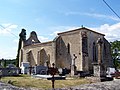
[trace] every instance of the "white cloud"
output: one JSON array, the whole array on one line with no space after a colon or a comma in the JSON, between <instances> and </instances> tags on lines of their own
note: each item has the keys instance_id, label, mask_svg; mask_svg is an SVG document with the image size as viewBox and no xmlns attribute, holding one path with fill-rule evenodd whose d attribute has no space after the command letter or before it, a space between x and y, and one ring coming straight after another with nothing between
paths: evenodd
<instances>
[{"instance_id":1,"label":"white cloud","mask_svg":"<svg viewBox=\"0 0 120 90\"><path fill-rule=\"evenodd\" d=\"M13 30L17 28L19 26L12 24L1 24L0 27L0 34L11 34L9 33L13 34L12 31Z\"/></svg>"},{"instance_id":2,"label":"white cloud","mask_svg":"<svg viewBox=\"0 0 120 90\"><path fill-rule=\"evenodd\" d=\"M38 36L38 40L39 38L40 42L44 42L49 41L49 38L42 36Z\"/></svg>"},{"instance_id":3,"label":"white cloud","mask_svg":"<svg viewBox=\"0 0 120 90\"><path fill-rule=\"evenodd\" d=\"M120 35L119 37L120 29L120 23L117 23L112 25L106 24L104 24L100 26L96 27L90 27L92 28L88 27L89 28L98 32L105 34L105 38L109 41L111 41L120 40ZM58 27L53 27L49 29L55 31L51 34L47 36L49 36L49 38L44 36L38 36L38 37L41 42L45 42L50 40L51 39L50 36L54 38L56 38L54 37L58 34L57 33L65 31L72 30L77 28L81 28L80 27L74 26L56 26ZM16 46L16 47L8 48L9 47L2 49L4 48L0 48L0 58L15 58L16 56L17 50L17 45ZM10 28L10 31L12 31L14 27L15 29L17 26L18 25L13 25L7 28ZM18 40L14 40L13 42L17 44L17 42L18 44ZM5 26L5 25L2 26L4 26L6 27L7 26L9 26L7 25Z\"/></svg>"},{"instance_id":4,"label":"white cloud","mask_svg":"<svg viewBox=\"0 0 120 90\"><path fill-rule=\"evenodd\" d=\"M19 41L19 39L14 39L13 41L14 43L18 43Z\"/></svg>"},{"instance_id":5,"label":"white cloud","mask_svg":"<svg viewBox=\"0 0 120 90\"><path fill-rule=\"evenodd\" d=\"M101 14L93 13L83 13L83 15L94 17L100 18L109 19L117 21L120 21L120 19L116 17L108 15Z\"/></svg>"},{"instance_id":6,"label":"white cloud","mask_svg":"<svg viewBox=\"0 0 120 90\"><path fill-rule=\"evenodd\" d=\"M52 36L57 36L57 34L61 31L56 31L51 34L49 35Z\"/></svg>"},{"instance_id":7,"label":"white cloud","mask_svg":"<svg viewBox=\"0 0 120 90\"><path fill-rule=\"evenodd\" d=\"M106 24L104 24L100 26L96 27L87 27L89 28L96 31L101 33L104 34L105 34L105 38L109 41L111 41L120 40L120 34L119 36L120 32L120 23L117 23L112 25ZM57 26L59 27L55 27L51 28L55 31L51 34L50 35L55 37L57 34L57 33L61 32L75 29L79 28L81 27L73 26L75 27L69 26Z\"/></svg>"},{"instance_id":8,"label":"white cloud","mask_svg":"<svg viewBox=\"0 0 120 90\"><path fill-rule=\"evenodd\" d=\"M84 13L80 12L66 12L65 15L83 15L92 17L99 18L110 19L116 21L120 21L120 19L116 17L109 15L100 14L96 13L86 13L82 12Z\"/></svg>"},{"instance_id":9,"label":"white cloud","mask_svg":"<svg viewBox=\"0 0 120 90\"><path fill-rule=\"evenodd\" d=\"M1 47L0 52L0 59L4 58L5 59L15 59L17 55L16 52L17 54L17 47L11 47L13 48L8 48L2 49Z\"/></svg>"},{"instance_id":10,"label":"white cloud","mask_svg":"<svg viewBox=\"0 0 120 90\"><path fill-rule=\"evenodd\" d=\"M18 27L18 25L7 23L3 24L0 24L0 38L3 40L1 41L2 43L0 46L0 58L11 59L16 58L16 56L18 45L18 41L17 40L13 40L13 39L13 37L9 37L10 38L8 39L7 39L8 37L7 37L5 36L13 35L17 37L17 38L14 38L14 39L18 39L19 40L17 36L15 32L16 32L18 31L13 32L14 29L15 31ZM9 40L8 43L7 40ZM5 43L4 41L5 39Z\"/></svg>"},{"instance_id":11,"label":"white cloud","mask_svg":"<svg viewBox=\"0 0 120 90\"><path fill-rule=\"evenodd\" d=\"M55 31L49 35L53 36L57 36L58 33L70 30L72 30L80 27L74 26L55 26L57 27L53 27L50 29Z\"/></svg>"},{"instance_id":12,"label":"white cloud","mask_svg":"<svg viewBox=\"0 0 120 90\"><path fill-rule=\"evenodd\" d=\"M107 38L109 42L110 41L120 40L120 34L119 36L120 32L120 23L117 23L112 25L106 24L102 25L99 27L92 28L94 27L90 28L94 30L95 30L104 34L105 34L106 40Z\"/></svg>"},{"instance_id":13,"label":"white cloud","mask_svg":"<svg viewBox=\"0 0 120 90\"><path fill-rule=\"evenodd\" d=\"M54 27L50 27L48 31L53 31L53 33L49 34L47 34L44 36L42 35L43 36L38 36L38 39L41 41L39 42L44 42L53 40L57 35L58 33L66 31L71 30L78 28L78 27L73 26L75 27L71 26L58 26ZM50 37L48 38L49 37L44 37L47 35Z\"/></svg>"}]
</instances>

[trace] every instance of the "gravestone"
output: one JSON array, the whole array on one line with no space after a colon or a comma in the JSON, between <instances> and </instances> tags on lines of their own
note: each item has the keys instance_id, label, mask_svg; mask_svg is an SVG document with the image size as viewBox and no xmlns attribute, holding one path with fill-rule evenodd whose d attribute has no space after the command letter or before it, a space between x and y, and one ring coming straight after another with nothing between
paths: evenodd
<instances>
[{"instance_id":1,"label":"gravestone","mask_svg":"<svg viewBox=\"0 0 120 90\"><path fill-rule=\"evenodd\" d=\"M102 77L105 77L106 73L105 74L105 69L103 64L99 65L101 64L94 64L93 69L94 67L94 76L96 77L100 77L98 78Z\"/></svg>"},{"instance_id":2,"label":"gravestone","mask_svg":"<svg viewBox=\"0 0 120 90\"><path fill-rule=\"evenodd\" d=\"M38 66L34 66L34 74L48 75L47 74L48 67L40 65Z\"/></svg>"},{"instance_id":3,"label":"gravestone","mask_svg":"<svg viewBox=\"0 0 120 90\"><path fill-rule=\"evenodd\" d=\"M22 74L26 74L29 73L29 66L30 68L29 62L23 62L22 61L21 65L20 69L21 67L21 72Z\"/></svg>"},{"instance_id":4,"label":"gravestone","mask_svg":"<svg viewBox=\"0 0 120 90\"><path fill-rule=\"evenodd\" d=\"M71 70L71 76L74 76L76 72L76 70L75 61L77 57L74 53L73 56L74 57L72 61Z\"/></svg>"}]
</instances>

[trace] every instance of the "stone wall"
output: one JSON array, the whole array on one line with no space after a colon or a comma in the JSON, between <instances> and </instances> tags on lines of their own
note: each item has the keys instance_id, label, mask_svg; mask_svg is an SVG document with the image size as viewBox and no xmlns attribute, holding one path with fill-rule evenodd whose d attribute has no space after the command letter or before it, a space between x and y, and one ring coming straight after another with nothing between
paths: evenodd
<instances>
[{"instance_id":1,"label":"stone wall","mask_svg":"<svg viewBox=\"0 0 120 90\"><path fill-rule=\"evenodd\" d=\"M48 60L50 65L54 62L55 62L55 58L54 47L53 49L54 42L48 42L46 43L36 44L28 46L25 46L23 49L23 62L30 62L31 67L32 66L39 65L45 65Z\"/></svg>"},{"instance_id":2,"label":"stone wall","mask_svg":"<svg viewBox=\"0 0 120 90\"><path fill-rule=\"evenodd\" d=\"M101 38L103 42L102 47L102 62L104 63L105 67L105 68L109 66L111 64L112 67L110 48L110 46L108 41L104 39L104 34L99 33L86 28L82 28L74 30L58 33L58 37L56 38L52 41L43 43L37 42L36 43L32 41L35 41L35 39L30 38L31 42L30 45L25 46L21 48L20 56L20 62L30 62L31 67L32 66L39 65L47 66L51 66L52 63L56 63L54 64L59 68L64 68L71 69L71 66L74 65L77 71L93 72L93 64L91 63L97 62L98 58L98 49L97 42L98 38Z\"/></svg>"},{"instance_id":3,"label":"stone wall","mask_svg":"<svg viewBox=\"0 0 120 90\"><path fill-rule=\"evenodd\" d=\"M81 59L81 49L80 45L81 47L80 43L81 39L80 41L80 33L79 31L76 31L67 33L61 34L59 34L59 37L57 41L56 42L56 47L57 45L56 50L56 56L57 54L56 58L57 56L56 63L57 61L57 66L61 67L62 68L69 68L70 70L70 65L74 64L73 63L73 61L72 61L74 57L73 55L74 53L76 57L77 57L75 61L75 64L77 68L77 70L81 70L82 68L81 69L82 64Z\"/></svg>"},{"instance_id":4,"label":"stone wall","mask_svg":"<svg viewBox=\"0 0 120 90\"><path fill-rule=\"evenodd\" d=\"M82 28L84 29L70 31L57 34L59 35L59 36L56 41L56 47L57 45L56 52L56 56L57 54L56 58L57 66L61 67L70 68L70 65L72 65L74 56L73 55L74 53L77 58L75 60L75 64L77 71L91 71L93 70L93 66L92 63L94 62L93 59L93 43L95 43L96 50L95 55L96 53L96 62L97 60L97 45L96 43L98 38L102 38L103 40L104 36L105 35L89 30ZM85 42L84 40L83 42L83 37L87 38L86 39L86 44ZM109 50L108 51L109 53Z\"/></svg>"},{"instance_id":5,"label":"stone wall","mask_svg":"<svg viewBox=\"0 0 120 90\"><path fill-rule=\"evenodd\" d=\"M88 65L85 63L84 62L85 65L83 66L88 66L88 69L88 70L92 71L93 70L93 66L92 63L96 61L97 61L98 57L97 46L97 39L99 38L103 38L104 36L104 35L97 33L85 30L82 30L87 32L88 40L88 60L87 61ZM96 50L94 52L96 56L95 55L96 59L95 61L93 58L93 44L95 44L95 48Z\"/></svg>"},{"instance_id":6,"label":"stone wall","mask_svg":"<svg viewBox=\"0 0 120 90\"><path fill-rule=\"evenodd\" d=\"M109 42L104 38L103 41L104 39L104 45L103 56L104 60L103 60L105 64L105 67L113 67L113 61L111 53L111 46Z\"/></svg>"}]
</instances>

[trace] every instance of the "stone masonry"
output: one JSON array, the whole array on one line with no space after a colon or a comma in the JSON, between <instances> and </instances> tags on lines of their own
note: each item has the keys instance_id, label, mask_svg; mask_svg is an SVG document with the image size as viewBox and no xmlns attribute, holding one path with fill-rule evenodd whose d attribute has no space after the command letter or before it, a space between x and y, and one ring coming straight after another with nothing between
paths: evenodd
<instances>
[{"instance_id":1,"label":"stone masonry","mask_svg":"<svg viewBox=\"0 0 120 90\"><path fill-rule=\"evenodd\" d=\"M98 58L97 41L99 37L103 42L102 47L102 55L101 60L104 65L105 69L108 67L112 67L113 65L112 59L110 51L110 45L108 41L104 38L105 35L89 29L83 27L77 29L64 32L58 33L58 35L53 41L45 42L42 43L38 40L37 35L34 30L32 33L31 31L30 37L26 40L25 40L21 43L23 44L20 50L19 61L19 66L21 66L21 62L30 62L30 66L41 65L46 66L47 64L50 68L53 62L57 68L65 68L69 70L71 70L71 66L73 65L73 60L74 62L74 70L76 70L76 72L81 72L79 71L87 72L92 74L93 72L93 63L98 62ZM76 57L75 61L74 59L74 54Z\"/></svg>"}]
</instances>

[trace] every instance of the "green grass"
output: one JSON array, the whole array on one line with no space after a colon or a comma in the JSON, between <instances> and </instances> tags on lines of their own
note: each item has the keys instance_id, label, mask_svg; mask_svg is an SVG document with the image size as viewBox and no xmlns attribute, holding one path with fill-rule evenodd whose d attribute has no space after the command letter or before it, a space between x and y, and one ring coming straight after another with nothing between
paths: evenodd
<instances>
[{"instance_id":1,"label":"green grass","mask_svg":"<svg viewBox=\"0 0 120 90\"><path fill-rule=\"evenodd\" d=\"M27 75L19 75L21 76L11 77L2 77L1 80L2 81L6 83L10 80L11 80L11 84L19 87L28 87L41 88L46 89L51 88L51 80L46 80L33 78ZM60 88L74 86L82 84L91 83L89 81L83 78L82 79L76 78L72 78L74 79L64 80L56 80L55 83L55 88Z\"/></svg>"}]
</instances>

